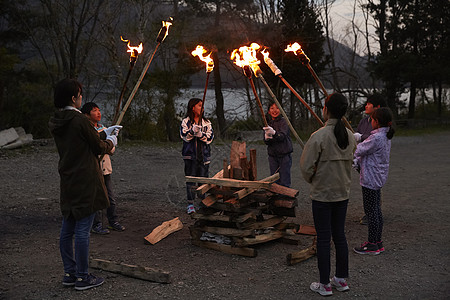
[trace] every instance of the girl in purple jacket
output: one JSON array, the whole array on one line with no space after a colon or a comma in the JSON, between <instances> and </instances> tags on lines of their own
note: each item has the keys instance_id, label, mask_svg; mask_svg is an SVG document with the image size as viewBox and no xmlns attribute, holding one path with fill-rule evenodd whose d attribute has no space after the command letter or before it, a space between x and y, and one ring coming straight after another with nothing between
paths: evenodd
<instances>
[{"instance_id":1,"label":"girl in purple jacket","mask_svg":"<svg viewBox=\"0 0 450 300\"><path fill-rule=\"evenodd\" d=\"M389 108L383 107L376 110L372 116L372 130L370 136L356 147L354 163L360 172L360 184L362 188L364 211L368 218L368 240L359 246L354 248L354 251L359 254L377 255L384 251L382 240L383 218L380 203L381 193L381 189L386 182L388 176L389 166L389 159L391 144L391 140L395 132L392 126L392 113Z\"/></svg>"}]
</instances>

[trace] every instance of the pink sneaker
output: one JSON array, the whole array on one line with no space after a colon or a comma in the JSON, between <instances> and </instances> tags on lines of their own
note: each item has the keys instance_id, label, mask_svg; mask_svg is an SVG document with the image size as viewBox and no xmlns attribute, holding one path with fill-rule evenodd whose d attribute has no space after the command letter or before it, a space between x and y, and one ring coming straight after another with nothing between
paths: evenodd
<instances>
[{"instance_id":1,"label":"pink sneaker","mask_svg":"<svg viewBox=\"0 0 450 300\"><path fill-rule=\"evenodd\" d=\"M347 284L345 279L341 279L337 280L335 276L330 280L331 285L337 289L337 290L341 292L348 291L349 289L348 285Z\"/></svg>"},{"instance_id":2,"label":"pink sneaker","mask_svg":"<svg viewBox=\"0 0 450 300\"><path fill-rule=\"evenodd\" d=\"M326 285L323 284L318 282L313 282L312 284L311 282L310 289L313 291L318 293L323 296L330 296L334 293L332 293L332 288L330 283Z\"/></svg>"}]
</instances>

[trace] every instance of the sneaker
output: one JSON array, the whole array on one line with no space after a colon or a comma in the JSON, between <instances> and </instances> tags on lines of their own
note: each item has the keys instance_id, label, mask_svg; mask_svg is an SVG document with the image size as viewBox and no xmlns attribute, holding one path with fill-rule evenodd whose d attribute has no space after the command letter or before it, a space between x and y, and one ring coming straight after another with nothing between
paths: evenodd
<instances>
[{"instance_id":1,"label":"sneaker","mask_svg":"<svg viewBox=\"0 0 450 300\"><path fill-rule=\"evenodd\" d=\"M313 291L318 293L323 296L330 296L334 293L332 293L332 288L330 283L326 285L323 284L318 282L313 282L312 284L311 282L310 289Z\"/></svg>"},{"instance_id":2,"label":"sneaker","mask_svg":"<svg viewBox=\"0 0 450 300\"><path fill-rule=\"evenodd\" d=\"M378 245L373 243L365 242L359 247L357 247L353 248L354 252L355 252L359 254L363 254L376 255L380 254L380 250L378 249Z\"/></svg>"},{"instance_id":3,"label":"sneaker","mask_svg":"<svg viewBox=\"0 0 450 300\"><path fill-rule=\"evenodd\" d=\"M94 276L93 274L89 274L86 279L83 280L82 278L77 278L75 285L75 289L78 290L84 290L99 286L103 284L104 282L104 278Z\"/></svg>"},{"instance_id":4,"label":"sneaker","mask_svg":"<svg viewBox=\"0 0 450 300\"><path fill-rule=\"evenodd\" d=\"M376 243L378 244L377 245L380 253L382 253L386 250L385 249L383 245L383 242L381 241Z\"/></svg>"},{"instance_id":5,"label":"sneaker","mask_svg":"<svg viewBox=\"0 0 450 300\"><path fill-rule=\"evenodd\" d=\"M108 226L109 229L117 231L124 231L125 229L125 227L120 224L120 223L116 221L112 223Z\"/></svg>"},{"instance_id":6,"label":"sneaker","mask_svg":"<svg viewBox=\"0 0 450 300\"><path fill-rule=\"evenodd\" d=\"M367 215L363 215L365 216L361 217L360 222L361 225L366 225L368 224Z\"/></svg>"},{"instance_id":7,"label":"sneaker","mask_svg":"<svg viewBox=\"0 0 450 300\"><path fill-rule=\"evenodd\" d=\"M62 283L65 286L74 286L77 279L75 275L73 274L65 273L63 278Z\"/></svg>"},{"instance_id":8,"label":"sneaker","mask_svg":"<svg viewBox=\"0 0 450 300\"><path fill-rule=\"evenodd\" d=\"M335 287L338 291L342 292L350 290L347 284L345 279L341 279L337 280L337 279L335 276L331 279L330 280L331 286Z\"/></svg>"},{"instance_id":9,"label":"sneaker","mask_svg":"<svg viewBox=\"0 0 450 300\"><path fill-rule=\"evenodd\" d=\"M191 204L187 206L187 214L191 214L196 212L195 208L193 204Z\"/></svg>"},{"instance_id":10,"label":"sneaker","mask_svg":"<svg viewBox=\"0 0 450 300\"><path fill-rule=\"evenodd\" d=\"M92 229L92 233L100 234L102 235L109 234L110 232L107 228L103 228L102 224L100 223L93 225Z\"/></svg>"}]
</instances>

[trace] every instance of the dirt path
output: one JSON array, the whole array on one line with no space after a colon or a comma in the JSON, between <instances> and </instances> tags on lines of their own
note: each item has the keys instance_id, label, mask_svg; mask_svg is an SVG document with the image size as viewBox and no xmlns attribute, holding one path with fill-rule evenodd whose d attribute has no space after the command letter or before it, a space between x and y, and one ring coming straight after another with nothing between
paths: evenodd
<instances>
[{"instance_id":1,"label":"dirt path","mask_svg":"<svg viewBox=\"0 0 450 300\"><path fill-rule=\"evenodd\" d=\"M139 145L119 147L113 159L113 180L118 200L118 211L121 221L127 228L125 232L113 232L106 236L92 235L91 240L91 257L161 269L171 273L172 284L158 284L97 270L91 270L107 279L103 287L81 292L60 285L62 269L59 253L58 240L61 217L59 209L59 178L57 172L57 155L53 144L37 145L30 149L0 153L0 299L221 299L308 299L316 297L309 289L309 284L319 278L315 258L293 266L287 266L285 259L287 254L309 245L312 240L308 237L302 238L302 245L296 246L274 242L258 246L256 258L233 256L191 245L188 226L194 222L185 214L185 196L183 168L179 145L160 147ZM450 189L450 132L417 137L393 137L390 174L387 185L383 188L384 242L387 251L379 256L369 257L350 253L350 292L343 294L335 292L333 298L358 298L377 299L381 298L438 299L448 298L450 243L449 201ZM347 237L351 248L366 240L367 227L357 224L362 212L362 199L357 174L354 173L347 222ZM309 187L301 178L297 167L301 151L297 145L294 154L294 164L292 169L293 187L300 190L297 217L291 221L302 224L312 224L308 194ZM180 217L186 227L153 246L144 243L143 237L150 233L156 226L176 216ZM210 176L221 168L222 159L228 156L229 146L214 144ZM254 145L258 155L258 178L268 176L265 145Z\"/></svg>"}]
</instances>

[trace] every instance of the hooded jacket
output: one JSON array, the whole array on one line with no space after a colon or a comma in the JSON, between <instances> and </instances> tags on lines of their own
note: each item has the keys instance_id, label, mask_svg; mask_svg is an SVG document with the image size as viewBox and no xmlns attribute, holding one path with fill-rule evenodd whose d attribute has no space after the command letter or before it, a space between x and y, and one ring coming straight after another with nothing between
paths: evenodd
<instances>
[{"instance_id":1,"label":"hooded jacket","mask_svg":"<svg viewBox=\"0 0 450 300\"><path fill-rule=\"evenodd\" d=\"M211 153L210 145L214 138L214 134L211 122L205 119L202 119L202 129L201 127L202 137L195 137L193 130L193 124L188 116L182 120L180 127L180 136L183 141L182 155L185 160L197 160L197 150L201 151L202 160L205 165L210 163L210 159Z\"/></svg>"},{"instance_id":2,"label":"hooded jacket","mask_svg":"<svg viewBox=\"0 0 450 300\"><path fill-rule=\"evenodd\" d=\"M86 217L97 211L108 207L109 203L103 177L98 160L98 155L104 154L112 150L113 146L112 141L102 141L87 117L75 109L64 109L56 112L49 122L49 129L55 141L59 155L58 171L60 175L60 206L63 217L66 218L72 217L78 220Z\"/></svg>"}]
</instances>

